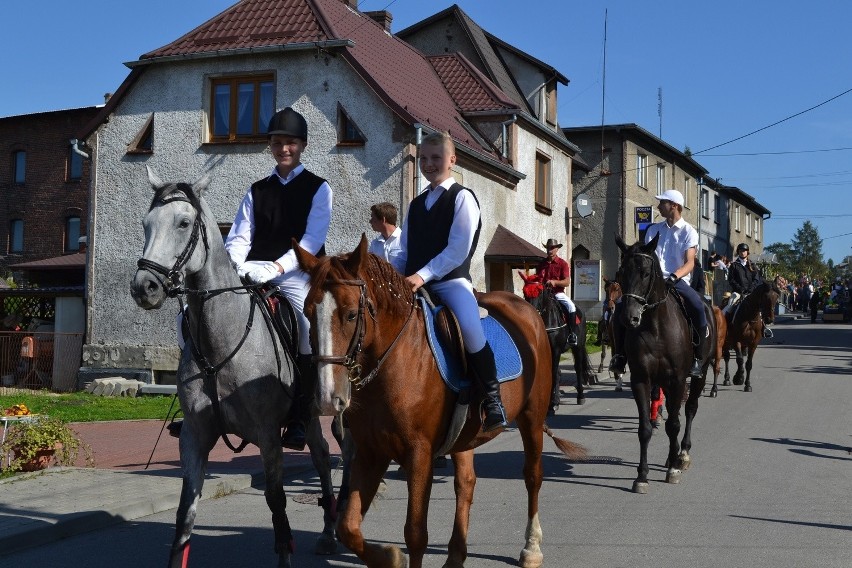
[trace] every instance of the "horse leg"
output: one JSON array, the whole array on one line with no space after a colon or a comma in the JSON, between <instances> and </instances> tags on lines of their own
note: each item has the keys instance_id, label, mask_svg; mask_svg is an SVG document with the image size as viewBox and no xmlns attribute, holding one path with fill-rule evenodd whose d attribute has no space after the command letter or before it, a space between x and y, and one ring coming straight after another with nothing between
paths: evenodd
<instances>
[{"instance_id":1,"label":"horse leg","mask_svg":"<svg viewBox=\"0 0 852 568\"><path fill-rule=\"evenodd\" d=\"M723 348L723 357L725 365L725 369L723 385L726 386L731 386L732 382L729 372L730 348Z\"/></svg>"},{"instance_id":2,"label":"horse leg","mask_svg":"<svg viewBox=\"0 0 852 568\"><path fill-rule=\"evenodd\" d=\"M606 356L606 348L607 344L602 342L601 345L601 354L600 361L597 372L599 373L603 373L604 369L604 364Z\"/></svg>"},{"instance_id":3,"label":"horse leg","mask_svg":"<svg viewBox=\"0 0 852 568\"><path fill-rule=\"evenodd\" d=\"M354 443L349 428L343 424L344 420L338 414L332 419L331 431L341 450L342 466L342 470L340 486L338 493L337 510L341 511L345 508L350 492L351 463L355 453Z\"/></svg>"},{"instance_id":4,"label":"horse leg","mask_svg":"<svg viewBox=\"0 0 852 568\"><path fill-rule=\"evenodd\" d=\"M322 555L330 555L337 552L337 544L335 534L335 526L337 518L337 504L334 494L334 489L331 477L331 463L329 446L323 435L320 421L318 417L314 417L308 425L306 436L307 445L310 451L312 461L320 480L322 496L318 503L323 509L323 517L324 527L322 532L317 538L315 545L315 554Z\"/></svg>"},{"instance_id":5,"label":"horse leg","mask_svg":"<svg viewBox=\"0 0 852 568\"><path fill-rule=\"evenodd\" d=\"M405 460L404 467L407 474L408 502L406 520L404 530L405 540L409 555L409 567L414 568L422 568L423 559L428 542L428 509L433 479L432 472L432 456L427 445L414 445Z\"/></svg>"},{"instance_id":6,"label":"horse leg","mask_svg":"<svg viewBox=\"0 0 852 568\"><path fill-rule=\"evenodd\" d=\"M550 401L548 415L555 415L559 408L561 395L560 390L560 383L561 371L559 366L560 358L560 353L555 349L551 349L552 361L552 375ZM582 390L578 379L578 385L577 389L578 395L578 405L580 401Z\"/></svg>"},{"instance_id":7,"label":"horse leg","mask_svg":"<svg viewBox=\"0 0 852 568\"><path fill-rule=\"evenodd\" d=\"M525 545L520 554L519 565L523 568L539 568L543 562L543 556L540 546L543 536L539 518L539 495L543 478L541 459L543 444L543 431L544 417L532 410L528 409L517 416L516 421L522 439L524 451L524 461L523 474L528 496L528 520L525 532Z\"/></svg>"},{"instance_id":8,"label":"horse leg","mask_svg":"<svg viewBox=\"0 0 852 568\"><path fill-rule=\"evenodd\" d=\"M176 534L170 550L169 568L187 568L189 560L191 534L195 523L197 508L204 482L204 473L209 453L216 440L204 440L204 448L197 434L192 420L186 418L182 428L179 445L181 461L183 466L183 474L182 487L176 517Z\"/></svg>"},{"instance_id":9,"label":"horse leg","mask_svg":"<svg viewBox=\"0 0 852 568\"><path fill-rule=\"evenodd\" d=\"M745 377L745 383L744 392L752 392L752 388L750 380L750 375L753 361L753 357L756 347L749 346L748 353L745 365L746 372Z\"/></svg>"},{"instance_id":10,"label":"horse leg","mask_svg":"<svg viewBox=\"0 0 852 568\"><path fill-rule=\"evenodd\" d=\"M442 568L462 568L467 557L467 541L470 507L472 503L476 479L473 463L473 450L452 454L455 472L454 484L456 499L456 507L454 523L452 534L448 547L448 558Z\"/></svg>"},{"instance_id":11,"label":"horse leg","mask_svg":"<svg viewBox=\"0 0 852 568\"><path fill-rule=\"evenodd\" d=\"M742 385L744 381L744 373L743 369L744 363L744 359L741 344L737 343L734 347L737 365L737 370L733 378L733 385Z\"/></svg>"},{"instance_id":12,"label":"horse leg","mask_svg":"<svg viewBox=\"0 0 852 568\"><path fill-rule=\"evenodd\" d=\"M571 352L574 363L574 367L576 379L577 399L577 405L584 404L586 400L584 385L586 379L586 375L584 367L584 363L581 359L579 352L580 348L575 346L571 348Z\"/></svg>"},{"instance_id":13,"label":"horse leg","mask_svg":"<svg viewBox=\"0 0 852 568\"><path fill-rule=\"evenodd\" d=\"M700 395L703 390L705 380L702 376L701 378L691 380L689 395L684 408L685 412L685 422L684 433L678 458L678 464L681 470L686 471L691 466L691 459L689 453L691 449L691 432L693 420L697 412Z\"/></svg>"},{"instance_id":14,"label":"horse leg","mask_svg":"<svg viewBox=\"0 0 852 568\"><path fill-rule=\"evenodd\" d=\"M367 566L374 567L403 568L406 564L406 558L398 546L371 544L365 540L361 528L362 521L368 510L390 461L386 456L364 455L363 451L354 455L351 463L350 486L351 490L345 508L342 512L337 529L338 535L342 543L362 560ZM431 472L431 462L429 466Z\"/></svg>"},{"instance_id":15,"label":"horse leg","mask_svg":"<svg viewBox=\"0 0 852 568\"><path fill-rule=\"evenodd\" d=\"M680 420L679 413L682 402L685 389L685 379L675 381L669 390L665 391L666 403L666 409L668 413L668 417L665 424L666 433L669 439L669 450L666 465L667 469L666 480L667 483L676 484L680 482L681 475L683 467L679 457L680 445L678 439L680 428ZM690 390L690 396L694 396L692 388ZM700 396L700 389L694 394Z\"/></svg>"},{"instance_id":16,"label":"horse leg","mask_svg":"<svg viewBox=\"0 0 852 568\"><path fill-rule=\"evenodd\" d=\"M274 549L279 558L278 568L287 568L291 567L290 556L295 550L295 542L286 512L286 497L283 486L284 466L283 462L284 458L280 443L280 430L276 427L272 427L268 433L265 429L258 441L261 456L264 468L265 480L265 487L264 494L266 502L272 514L272 521L274 533Z\"/></svg>"},{"instance_id":17,"label":"horse leg","mask_svg":"<svg viewBox=\"0 0 852 568\"><path fill-rule=\"evenodd\" d=\"M640 446L640 459L637 469L638 475L634 481L632 489L634 493L646 494L648 490L648 445L652 436L652 427L650 421L650 384L648 380L641 381L631 373L631 388L637 407L639 416L638 427L638 435Z\"/></svg>"}]
</instances>

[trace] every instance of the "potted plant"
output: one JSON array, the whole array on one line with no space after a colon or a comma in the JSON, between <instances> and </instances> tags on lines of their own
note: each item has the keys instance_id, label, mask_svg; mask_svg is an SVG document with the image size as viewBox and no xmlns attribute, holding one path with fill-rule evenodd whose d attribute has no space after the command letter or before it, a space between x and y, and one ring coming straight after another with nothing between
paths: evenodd
<instances>
[{"instance_id":1,"label":"potted plant","mask_svg":"<svg viewBox=\"0 0 852 568\"><path fill-rule=\"evenodd\" d=\"M4 472L33 471L45 468L51 464L70 466L74 464L82 450L88 466L93 464L91 447L80 439L76 433L62 420L57 418L33 416L32 420L9 423L6 438L0 449L8 462L3 469Z\"/></svg>"}]
</instances>

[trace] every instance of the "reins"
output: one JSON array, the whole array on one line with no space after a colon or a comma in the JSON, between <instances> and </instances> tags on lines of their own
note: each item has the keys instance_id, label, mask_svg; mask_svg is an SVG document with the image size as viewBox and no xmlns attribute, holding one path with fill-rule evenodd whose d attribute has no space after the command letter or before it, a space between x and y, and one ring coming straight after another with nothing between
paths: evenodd
<instances>
[{"instance_id":1,"label":"reins","mask_svg":"<svg viewBox=\"0 0 852 568\"><path fill-rule=\"evenodd\" d=\"M337 279L333 280L327 280L326 285L358 286L359 290L359 297L358 312L354 331L345 355L341 356L329 355L314 355L313 360L318 363L327 363L341 365L347 369L349 382L358 390L370 383L377 375L380 369L396 345L411 321L416 308L416 303L412 301L410 310L405 322L396 336L377 362L375 367L367 376L361 377L362 365L357 362L363 347L363 341L366 335L366 317L365 313L368 309L375 322L375 308L367 296L367 286L365 281L360 279Z\"/></svg>"},{"instance_id":2,"label":"reins","mask_svg":"<svg viewBox=\"0 0 852 568\"><path fill-rule=\"evenodd\" d=\"M658 301L650 304L647 298L653 292L654 282L657 277L656 270L651 270L651 278L648 285L648 289L644 296L625 292L622 286L622 297L627 297L636 300L641 306L640 315L646 311L654 308L665 302L670 291L667 286L663 297ZM643 253L633 253L633 256L638 256L651 260L654 267L660 262L653 256Z\"/></svg>"}]
</instances>

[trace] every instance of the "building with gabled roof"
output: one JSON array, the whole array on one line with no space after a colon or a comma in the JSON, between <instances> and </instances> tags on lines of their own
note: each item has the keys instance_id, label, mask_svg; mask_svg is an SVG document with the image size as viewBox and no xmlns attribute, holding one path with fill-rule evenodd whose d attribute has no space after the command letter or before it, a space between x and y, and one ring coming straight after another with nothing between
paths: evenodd
<instances>
[{"instance_id":1,"label":"building with gabled roof","mask_svg":"<svg viewBox=\"0 0 852 568\"><path fill-rule=\"evenodd\" d=\"M353 0L243 0L179 38L128 63L131 72L95 120L79 133L94 156L94 181L91 194L90 264L87 285L88 341L84 349L84 366L115 372L123 368L169 371L177 367L174 310L144 311L136 308L127 290L143 246L141 222L152 197L143 165L150 165L163 180L192 181L207 169L215 169L206 197L222 229L226 230L248 185L271 170L273 163L266 149L265 126L273 112L289 105L304 115L309 125L308 145L301 159L310 170L328 180L334 192L334 206L326 250L332 254L350 251L369 228L369 205L383 200L396 204L401 212L425 185L416 165L419 140L429 132L447 130L456 142L458 159L454 174L459 182L475 190L482 208L483 228L472 268L474 286L481 290L516 289L513 268L529 262L528 249L519 257L493 239L500 224L528 244L554 237L568 243L572 161L576 151L558 130L542 124L462 53L429 57L388 31L389 13L359 13Z\"/></svg>"}]
</instances>

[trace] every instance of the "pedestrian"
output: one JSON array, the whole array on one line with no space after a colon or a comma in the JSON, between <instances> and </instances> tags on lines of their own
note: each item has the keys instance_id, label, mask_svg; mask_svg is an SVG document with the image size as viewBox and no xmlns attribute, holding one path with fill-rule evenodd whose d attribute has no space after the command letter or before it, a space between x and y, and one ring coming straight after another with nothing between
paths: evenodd
<instances>
[{"instance_id":1,"label":"pedestrian","mask_svg":"<svg viewBox=\"0 0 852 568\"><path fill-rule=\"evenodd\" d=\"M811 323L816 323L818 311L821 305L821 295L820 291L816 291L816 292L812 294L809 300L809 304L810 316Z\"/></svg>"},{"instance_id":2,"label":"pedestrian","mask_svg":"<svg viewBox=\"0 0 852 568\"><path fill-rule=\"evenodd\" d=\"M656 251L666 283L677 291L684 302L691 324L697 331L698 340L694 348L694 360L690 373L691 378L699 378L701 374L701 362L704 344L709 336L709 329L704 308L703 298L690 286L698 243L698 232L682 216L684 201L682 193L672 188L657 196L659 211L664 220L648 227L644 241L648 243L658 236ZM615 348L618 352L611 359L610 370L616 373L625 373L626 358L623 352L624 338L624 326L617 326Z\"/></svg>"},{"instance_id":3,"label":"pedestrian","mask_svg":"<svg viewBox=\"0 0 852 568\"><path fill-rule=\"evenodd\" d=\"M427 190L418 195L410 204L400 238L401 252L392 263L405 277L413 292L424 286L451 310L457 318L467 353L467 359L484 393L483 403L485 414L482 425L483 431L487 432L508 426L497 380L494 353L487 341L480 321L479 308L473 290L470 274L470 264L478 243L482 223L479 201L471 190L457 183L452 176L451 170L456 163L455 145L447 132L429 134L421 141L419 161L421 172L429 183Z\"/></svg>"},{"instance_id":4,"label":"pedestrian","mask_svg":"<svg viewBox=\"0 0 852 568\"><path fill-rule=\"evenodd\" d=\"M546 252L546 256L537 266L536 273L541 279L543 285L551 289L559 303L565 313L569 333L567 341L569 345L574 346L578 344L578 339L576 331L576 307L565 293L566 287L570 286L570 268L567 262L558 256L558 251L563 245L553 238L549 238L543 246Z\"/></svg>"},{"instance_id":5,"label":"pedestrian","mask_svg":"<svg viewBox=\"0 0 852 568\"><path fill-rule=\"evenodd\" d=\"M401 230L397 225L397 208L389 202L381 202L371 206L370 222L372 229L379 234L369 244L369 252L375 254L386 261L391 263L401 253L400 240Z\"/></svg>"},{"instance_id":6,"label":"pedestrian","mask_svg":"<svg viewBox=\"0 0 852 568\"><path fill-rule=\"evenodd\" d=\"M702 298L705 296L706 288L705 274L702 265L696 256L694 263L694 268L690 280L690 285Z\"/></svg>"},{"instance_id":7,"label":"pedestrian","mask_svg":"<svg viewBox=\"0 0 852 568\"><path fill-rule=\"evenodd\" d=\"M312 417L317 378L316 368L313 364L308 321L303 312L305 299L309 286L309 275L299 268L292 245L294 238L303 249L316 256L323 256L331 217L333 193L327 181L306 169L300 160L308 142L308 129L305 117L288 107L272 115L266 135L275 165L269 174L251 185L238 208L234 222L225 242L225 246L239 275L250 283L272 285L287 298L295 311L299 324L296 388L292 417L282 437L282 446L297 450L304 449L306 427Z\"/></svg>"}]
</instances>

